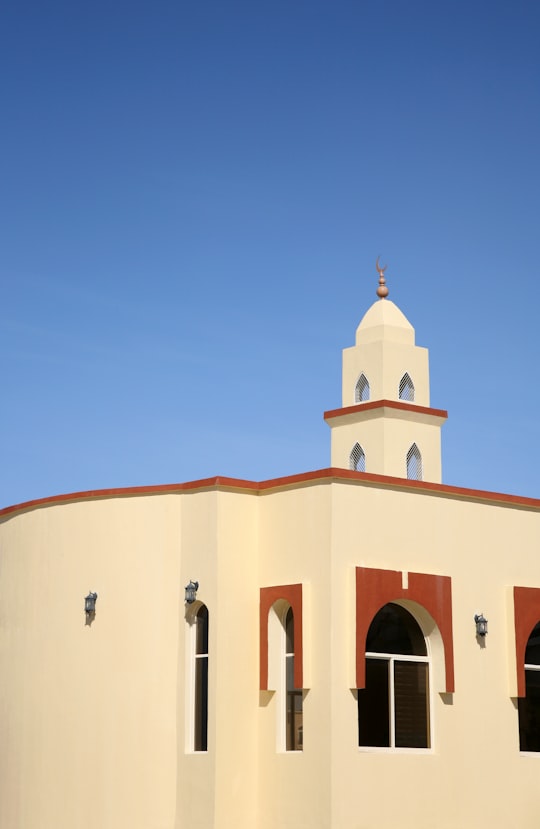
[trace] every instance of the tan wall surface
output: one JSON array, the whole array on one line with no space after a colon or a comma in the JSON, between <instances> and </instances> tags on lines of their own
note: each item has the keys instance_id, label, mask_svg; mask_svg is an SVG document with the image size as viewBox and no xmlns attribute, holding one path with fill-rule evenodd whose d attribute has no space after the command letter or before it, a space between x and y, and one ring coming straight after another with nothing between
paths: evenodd
<instances>
[{"instance_id":1,"label":"tan wall surface","mask_svg":"<svg viewBox=\"0 0 540 829\"><path fill-rule=\"evenodd\" d=\"M347 483L327 480L258 494L214 490L146 497L116 497L45 506L6 518L0 525L0 736L0 826L9 829L120 829L182 829L193 826L209 829L384 829L392 827L467 829L481 823L493 829L537 829L539 757L519 753L512 656L512 623L508 592L512 585L540 587L540 511L492 504L444 493L430 494L402 486L378 485L358 478ZM452 580L456 693L432 693L432 748L428 751L360 750L354 685L355 568L360 566L450 576ZM277 694L258 691L259 588L298 582L304 587L304 751L292 754L276 750ZM209 752L193 755L187 737L190 656L183 587L191 578L200 582L198 597L210 612ZM89 589L98 591L96 618L86 626L82 602ZM481 610L489 620L489 633L482 648L475 635L473 615Z\"/></svg>"},{"instance_id":2,"label":"tan wall surface","mask_svg":"<svg viewBox=\"0 0 540 829\"><path fill-rule=\"evenodd\" d=\"M12 829L62 829L69 826L115 829L125 824L142 829L172 826L177 743L173 717L168 716L175 708L177 629L175 612L180 597L178 562L171 554L178 523L174 495L157 499L119 499L74 503L39 509L13 517L1 525L0 628L2 751L0 755L0 826ZM90 589L99 592L93 624L85 625L84 597Z\"/></svg>"}]
</instances>

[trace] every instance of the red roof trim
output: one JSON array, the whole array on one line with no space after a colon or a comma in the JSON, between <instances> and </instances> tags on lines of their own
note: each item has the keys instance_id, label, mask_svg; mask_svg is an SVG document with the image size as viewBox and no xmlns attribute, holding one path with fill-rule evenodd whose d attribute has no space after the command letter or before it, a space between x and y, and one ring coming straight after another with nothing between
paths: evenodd
<instances>
[{"instance_id":1,"label":"red roof trim","mask_svg":"<svg viewBox=\"0 0 540 829\"><path fill-rule=\"evenodd\" d=\"M372 485L407 491L415 491L442 496L494 503L502 505L540 510L540 499L422 481L412 480L371 473L364 473L338 468L328 468L319 470L257 482L221 476L174 484L131 487L83 491L58 495L29 501L6 507L0 511L0 518L31 509L84 500L120 497L189 493L204 490L239 491L255 495L283 488L294 488L305 484L346 482L362 485Z\"/></svg>"},{"instance_id":2,"label":"red roof trim","mask_svg":"<svg viewBox=\"0 0 540 829\"><path fill-rule=\"evenodd\" d=\"M444 410L421 406L401 401L388 400L384 399L383 400L371 401L347 407L331 410L324 412L324 419L326 420L346 415L385 407L405 411L430 415L446 419L448 418L448 412Z\"/></svg>"}]
</instances>

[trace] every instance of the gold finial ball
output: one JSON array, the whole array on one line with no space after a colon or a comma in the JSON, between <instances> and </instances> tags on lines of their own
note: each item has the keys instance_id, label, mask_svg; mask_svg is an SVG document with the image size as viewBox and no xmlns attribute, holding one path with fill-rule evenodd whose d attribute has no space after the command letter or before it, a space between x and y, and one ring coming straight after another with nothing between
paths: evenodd
<instances>
[{"instance_id":1,"label":"gold finial ball","mask_svg":"<svg viewBox=\"0 0 540 829\"><path fill-rule=\"evenodd\" d=\"M376 292L378 296L382 299L387 297L389 293L389 290L384 281L384 277L382 277L382 282L380 279L379 285Z\"/></svg>"},{"instance_id":2,"label":"gold finial ball","mask_svg":"<svg viewBox=\"0 0 540 829\"><path fill-rule=\"evenodd\" d=\"M384 273L387 267L386 264L384 267L380 265L379 261L380 257L377 257L376 265L376 269L379 274L379 285L376 292L378 296L382 299L387 297L389 293L389 290L386 284Z\"/></svg>"}]
</instances>

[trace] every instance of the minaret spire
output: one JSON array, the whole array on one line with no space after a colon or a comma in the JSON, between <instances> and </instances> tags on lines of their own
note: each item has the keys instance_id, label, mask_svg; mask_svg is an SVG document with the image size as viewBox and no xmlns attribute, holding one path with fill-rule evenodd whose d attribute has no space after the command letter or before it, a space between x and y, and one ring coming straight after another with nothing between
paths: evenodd
<instances>
[{"instance_id":1,"label":"minaret spire","mask_svg":"<svg viewBox=\"0 0 540 829\"><path fill-rule=\"evenodd\" d=\"M376 292L380 299L383 299L387 297L389 293L384 274L388 265L381 266L379 262L380 256L378 256L376 263L376 269L379 274L379 285Z\"/></svg>"},{"instance_id":2,"label":"minaret spire","mask_svg":"<svg viewBox=\"0 0 540 829\"><path fill-rule=\"evenodd\" d=\"M442 478L441 461L441 428L448 414L444 411L430 406L428 350L416 345L414 328L390 298L385 276L386 265L382 265L377 256L376 267L379 278L376 300L366 312L357 329L355 345L343 350L342 407L325 413L325 419L331 429L331 466L356 471L440 483Z\"/></svg>"}]
</instances>

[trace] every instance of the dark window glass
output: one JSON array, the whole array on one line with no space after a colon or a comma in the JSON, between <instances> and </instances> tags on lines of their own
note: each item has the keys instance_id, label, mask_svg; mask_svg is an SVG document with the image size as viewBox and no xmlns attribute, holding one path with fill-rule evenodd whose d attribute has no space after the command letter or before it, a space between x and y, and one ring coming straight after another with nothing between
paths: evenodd
<instances>
[{"instance_id":1,"label":"dark window glass","mask_svg":"<svg viewBox=\"0 0 540 829\"><path fill-rule=\"evenodd\" d=\"M196 659L196 673L195 682L196 686L195 703L195 723L194 746L194 751L207 751L208 744L207 737L208 707L208 657Z\"/></svg>"},{"instance_id":2,"label":"dark window glass","mask_svg":"<svg viewBox=\"0 0 540 829\"><path fill-rule=\"evenodd\" d=\"M303 703L302 690L294 688L294 616L290 607L285 618L285 627L286 653L285 657L286 681L286 751L298 751L303 749Z\"/></svg>"},{"instance_id":3,"label":"dark window glass","mask_svg":"<svg viewBox=\"0 0 540 829\"><path fill-rule=\"evenodd\" d=\"M389 680L388 671L390 663L384 659L367 659L366 660L366 688L358 690L359 732L359 746L375 746L386 747L390 746L389 719L390 715L389 700Z\"/></svg>"},{"instance_id":4,"label":"dark window glass","mask_svg":"<svg viewBox=\"0 0 540 829\"><path fill-rule=\"evenodd\" d=\"M196 621L196 654L208 654L208 609L203 604L197 612Z\"/></svg>"},{"instance_id":5,"label":"dark window glass","mask_svg":"<svg viewBox=\"0 0 540 829\"><path fill-rule=\"evenodd\" d=\"M428 685L429 667L427 661L401 660L399 656L427 657L426 642L420 627L411 614L400 605L389 603L376 614L370 626L366 641L366 650L369 654L381 653L381 658L366 657L366 688L358 690L359 734L359 745L365 746L429 748L429 696Z\"/></svg>"},{"instance_id":6,"label":"dark window glass","mask_svg":"<svg viewBox=\"0 0 540 829\"><path fill-rule=\"evenodd\" d=\"M535 626L529 638L526 649L525 658L525 663L528 664L540 665L540 623Z\"/></svg>"},{"instance_id":7,"label":"dark window glass","mask_svg":"<svg viewBox=\"0 0 540 829\"><path fill-rule=\"evenodd\" d=\"M540 671L534 670L525 670L526 684L526 697L518 699L519 734L521 751L540 752ZM540 623L538 623L532 631L527 644L525 656L525 664L540 665Z\"/></svg>"},{"instance_id":8,"label":"dark window glass","mask_svg":"<svg viewBox=\"0 0 540 829\"><path fill-rule=\"evenodd\" d=\"M375 616L370 626L366 641L366 651L407 655L427 656L427 652L425 639L418 624L409 612L399 605L390 603L384 606Z\"/></svg>"},{"instance_id":9,"label":"dark window glass","mask_svg":"<svg viewBox=\"0 0 540 829\"><path fill-rule=\"evenodd\" d=\"M286 616L285 626L286 638L286 654L294 654L294 618L292 608L289 609Z\"/></svg>"},{"instance_id":10,"label":"dark window glass","mask_svg":"<svg viewBox=\"0 0 540 829\"><path fill-rule=\"evenodd\" d=\"M429 748L428 669L427 662L420 663L395 660L394 666L395 730L395 747Z\"/></svg>"},{"instance_id":11,"label":"dark window glass","mask_svg":"<svg viewBox=\"0 0 540 829\"><path fill-rule=\"evenodd\" d=\"M194 714L194 751L207 751L208 745L207 734L208 712L208 639L209 617L207 608L203 604L198 611L196 617L196 636Z\"/></svg>"}]
</instances>

